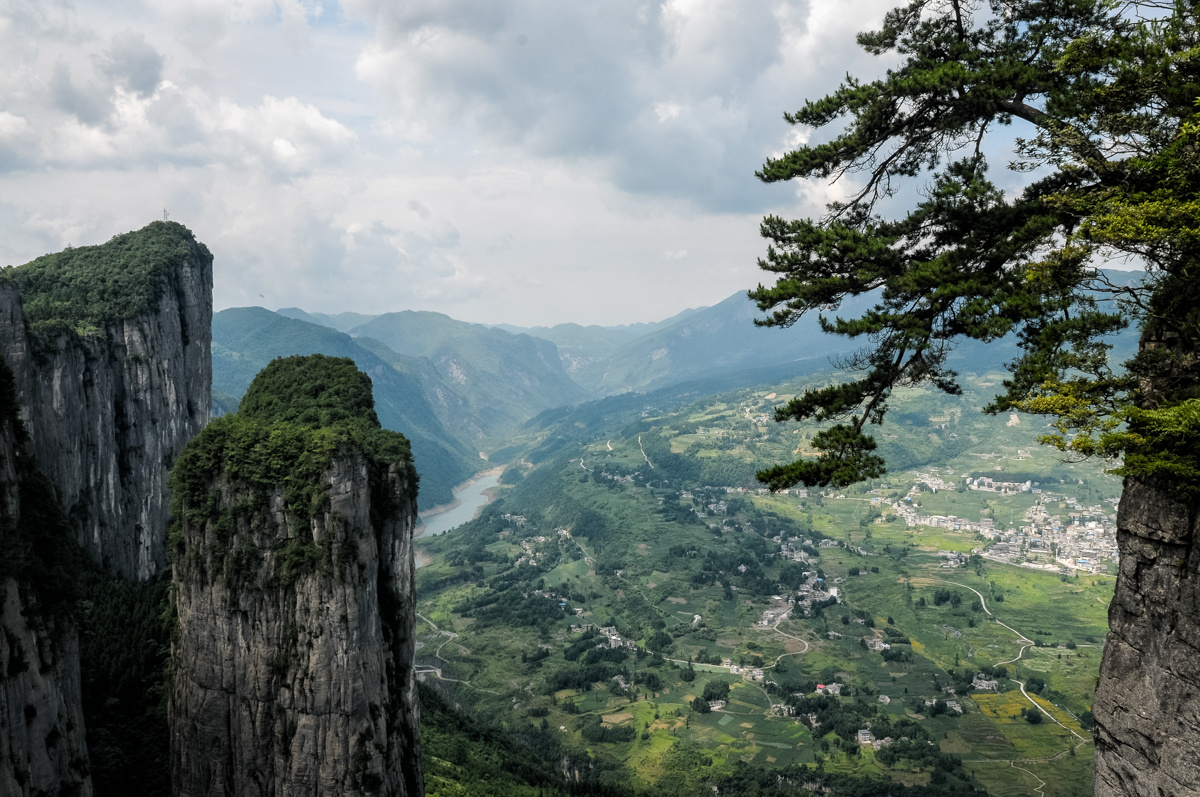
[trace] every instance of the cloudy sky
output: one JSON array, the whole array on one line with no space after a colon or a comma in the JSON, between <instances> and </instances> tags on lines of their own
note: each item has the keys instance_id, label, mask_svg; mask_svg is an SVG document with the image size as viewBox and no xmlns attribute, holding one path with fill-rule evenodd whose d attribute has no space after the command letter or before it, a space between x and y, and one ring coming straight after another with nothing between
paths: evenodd
<instances>
[{"instance_id":1,"label":"cloudy sky","mask_svg":"<svg viewBox=\"0 0 1200 797\"><path fill-rule=\"evenodd\" d=\"M784 151L810 134L783 123L782 113L832 89L846 73L872 74L886 67L855 48L853 34L876 24L891 2L876 0L342 0L79 0L0 0L0 263L19 264L64 246L94 244L168 214L191 229L216 255L216 308L247 305L374 313L403 309L436 310L464 320L532 325L566 322L613 324L658 320L691 306L710 305L757 283L758 221L765 212L812 216L835 194L827 186L763 185L752 176L765 157Z\"/></svg>"}]
</instances>

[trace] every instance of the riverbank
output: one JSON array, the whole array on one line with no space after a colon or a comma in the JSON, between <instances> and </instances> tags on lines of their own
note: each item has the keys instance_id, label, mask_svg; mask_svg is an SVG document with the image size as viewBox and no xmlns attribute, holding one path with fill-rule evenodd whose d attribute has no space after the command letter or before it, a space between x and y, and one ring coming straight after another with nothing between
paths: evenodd
<instances>
[{"instance_id":1,"label":"riverbank","mask_svg":"<svg viewBox=\"0 0 1200 797\"><path fill-rule=\"evenodd\" d=\"M422 520L454 510L462 505L460 494L468 490L474 485L481 480L492 477L498 478L504 468L498 467L480 472L467 481L453 488L454 500L449 503L438 505L418 513L418 517Z\"/></svg>"},{"instance_id":2,"label":"riverbank","mask_svg":"<svg viewBox=\"0 0 1200 797\"><path fill-rule=\"evenodd\" d=\"M455 488L454 493L456 497L454 503L420 514L420 523L415 530L414 561L417 568L427 565L429 559L421 555L420 546L422 539L442 534L474 519L489 502L499 486L499 479L503 468L495 468L480 474Z\"/></svg>"}]
</instances>

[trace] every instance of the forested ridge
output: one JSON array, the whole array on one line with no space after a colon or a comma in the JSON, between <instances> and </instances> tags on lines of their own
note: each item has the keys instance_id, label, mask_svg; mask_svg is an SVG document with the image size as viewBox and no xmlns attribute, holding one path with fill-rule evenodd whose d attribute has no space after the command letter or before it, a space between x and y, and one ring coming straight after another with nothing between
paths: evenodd
<instances>
[{"instance_id":1,"label":"forested ridge","mask_svg":"<svg viewBox=\"0 0 1200 797\"><path fill-rule=\"evenodd\" d=\"M45 255L19 267L5 269L3 276L16 284L20 292L26 321L35 340L50 338L63 332L81 335L95 334L110 322L133 318L151 311L169 285L171 275L190 257L212 262L212 255L204 245L195 241L190 230L176 222L156 221L139 230L117 235L103 245L70 247L61 252Z\"/></svg>"}]
</instances>

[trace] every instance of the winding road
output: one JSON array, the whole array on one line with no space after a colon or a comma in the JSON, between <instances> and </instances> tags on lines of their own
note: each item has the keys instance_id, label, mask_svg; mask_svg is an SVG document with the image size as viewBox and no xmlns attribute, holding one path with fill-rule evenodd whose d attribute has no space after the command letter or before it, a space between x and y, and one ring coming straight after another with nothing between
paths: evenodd
<instances>
[{"instance_id":1,"label":"winding road","mask_svg":"<svg viewBox=\"0 0 1200 797\"><path fill-rule=\"evenodd\" d=\"M442 668L429 665L414 665L414 672L417 676L434 674L439 680L464 684L476 690L496 695L501 694L492 690L475 687L470 681L446 677L442 672ZM435 651L434 656L447 664L451 663L440 655L442 648L449 642L458 638L458 634L441 629L429 619L417 611L416 616L432 627L437 634L446 637Z\"/></svg>"},{"instance_id":2,"label":"winding road","mask_svg":"<svg viewBox=\"0 0 1200 797\"><path fill-rule=\"evenodd\" d=\"M642 445L642 440L641 435L638 436L639 448L644 458L647 463L651 469L654 469L654 465L650 461L647 456Z\"/></svg>"},{"instance_id":3,"label":"winding road","mask_svg":"<svg viewBox=\"0 0 1200 797\"><path fill-rule=\"evenodd\" d=\"M996 663L999 665L1013 663L1021 659L1027 649L1034 646L1035 642L1031 640L1025 635L1008 625L1000 621L988 608L984 596L977 590L967 585L943 579L929 578L925 580L944 583L962 587L969 590L979 596L983 609L993 620L996 624L1008 630L1018 637L1017 641L1021 646L1016 657L1009 660ZM1091 741L1061 722L1032 698L1026 690L1026 683L1013 678L1008 678L1014 683L1018 684L1023 695L1029 703L1035 707L1045 716L1084 743Z\"/></svg>"}]
</instances>

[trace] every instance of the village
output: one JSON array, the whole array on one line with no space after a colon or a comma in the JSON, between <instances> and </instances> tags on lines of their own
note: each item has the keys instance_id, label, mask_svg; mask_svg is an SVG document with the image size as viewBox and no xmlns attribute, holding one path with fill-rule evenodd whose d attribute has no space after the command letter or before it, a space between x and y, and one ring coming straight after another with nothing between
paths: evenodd
<instances>
[{"instance_id":1,"label":"village","mask_svg":"<svg viewBox=\"0 0 1200 797\"><path fill-rule=\"evenodd\" d=\"M1035 498L1035 503L1007 527L1000 527L992 517L969 520L951 515L924 514L916 503L921 488L934 492L958 487L935 474L922 472L917 474L918 481L904 499L891 504L891 508L909 527L924 526L974 534L987 543L973 551L992 561L1045 570L1057 570L1064 574L1079 572L1098 574L1109 573L1116 565L1119 555L1116 542L1116 499L1106 499L1106 503L1084 505L1066 490L1055 492L1035 481L1008 482L986 477L962 477L966 490L998 493L1002 496L1024 493ZM966 564L966 557L946 557L945 568ZM1056 486L1070 489L1069 483Z\"/></svg>"}]
</instances>

